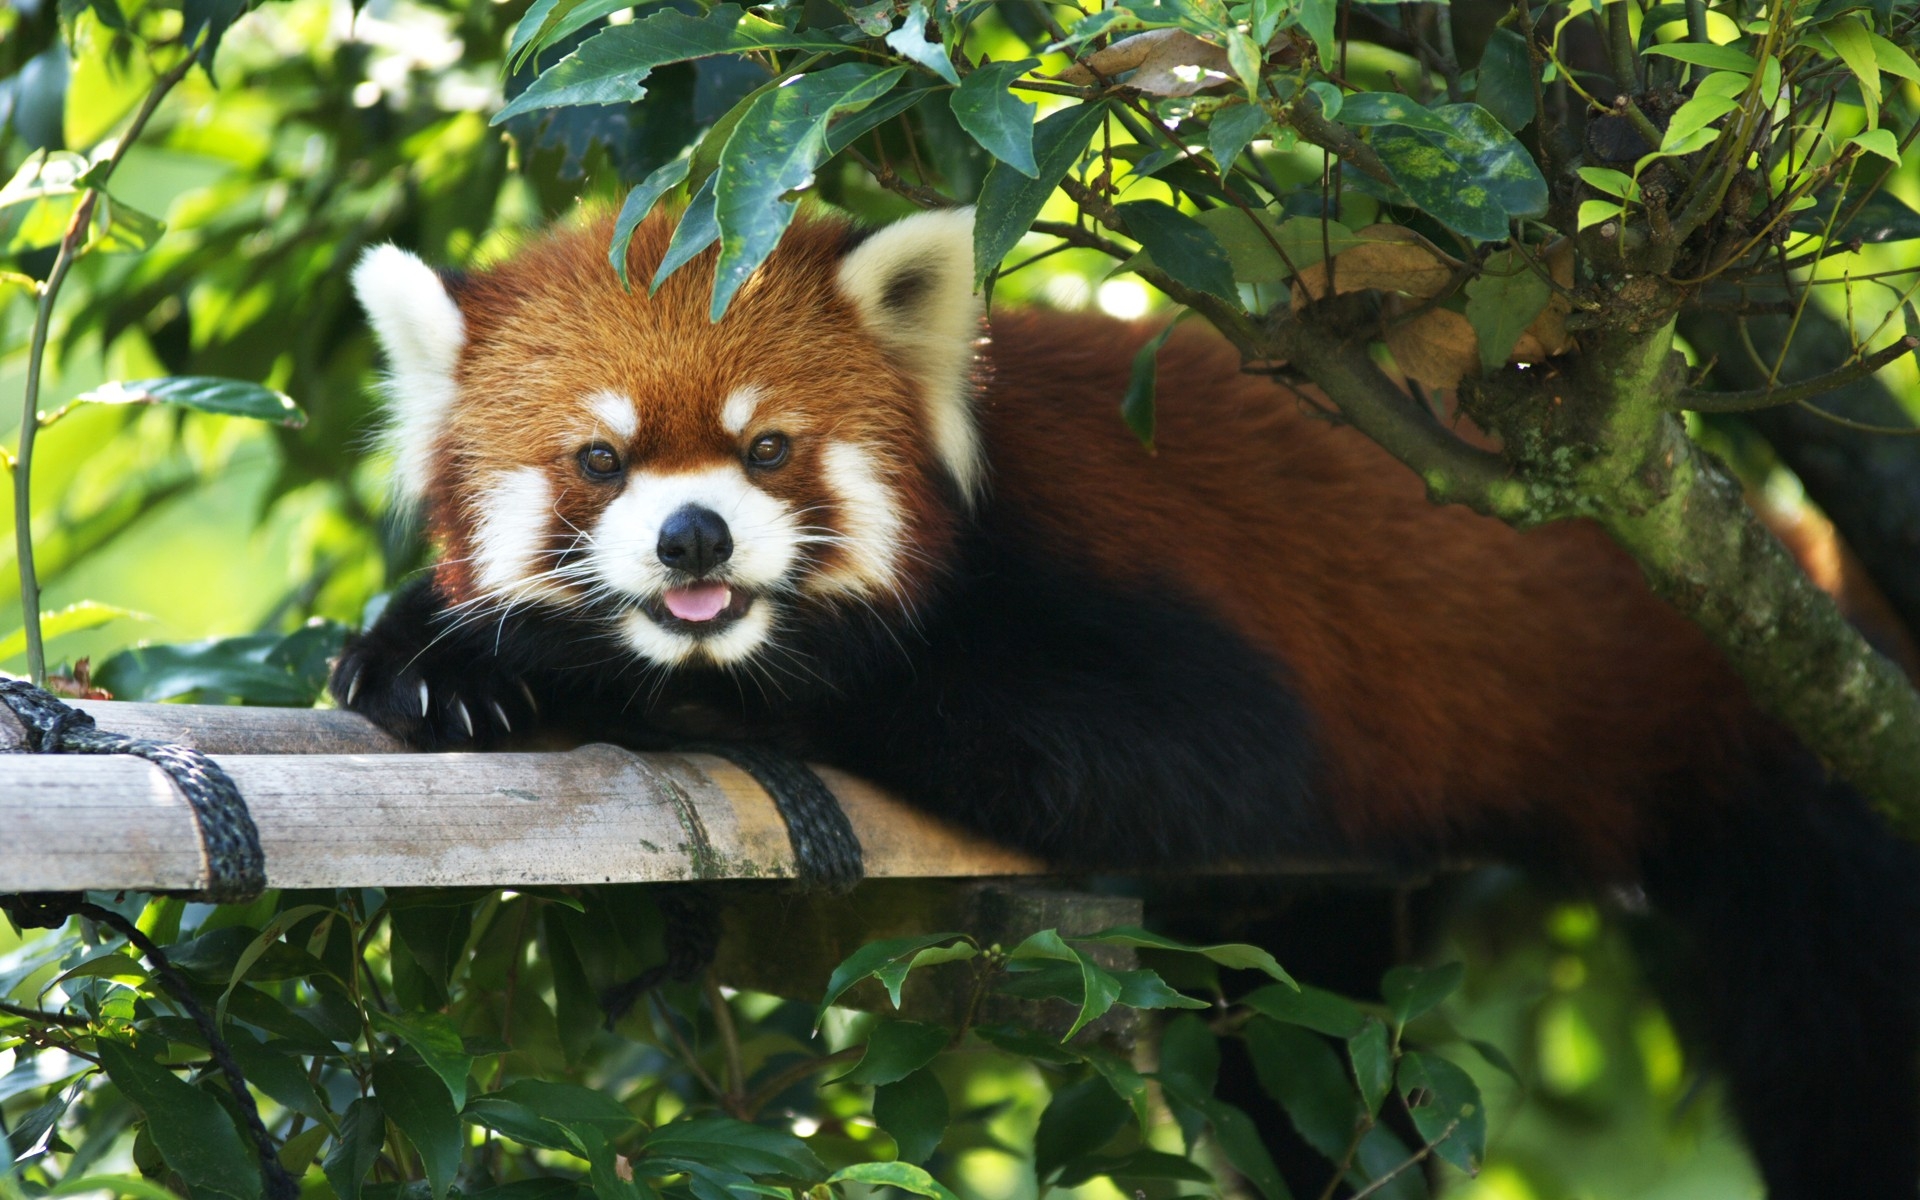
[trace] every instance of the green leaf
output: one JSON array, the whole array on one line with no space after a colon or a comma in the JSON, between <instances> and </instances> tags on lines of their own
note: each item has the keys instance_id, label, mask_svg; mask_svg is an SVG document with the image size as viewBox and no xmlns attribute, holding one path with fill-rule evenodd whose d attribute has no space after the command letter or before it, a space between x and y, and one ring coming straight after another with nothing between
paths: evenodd
<instances>
[{"instance_id":1,"label":"green leaf","mask_svg":"<svg viewBox=\"0 0 1920 1200\"><path fill-rule=\"evenodd\" d=\"M797 204L782 197L807 183L824 155L827 123L839 112L857 110L888 92L907 70L903 66L881 70L862 64L850 63L799 77L786 86L764 93L744 116L722 152L716 172L715 214L720 233L721 252L715 270L710 320L719 321L736 292L772 251L797 212Z\"/></svg>"},{"instance_id":2,"label":"green leaf","mask_svg":"<svg viewBox=\"0 0 1920 1200\"><path fill-rule=\"evenodd\" d=\"M1032 935L1008 952L1009 960L1038 959L1067 962L1077 965L1082 979L1083 997L1077 1019L1061 1040L1067 1041L1088 1024L1106 1013L1118 997L1121 985L1114 976L1068 945L1052 930L1042 930Z\"/></svg>"},{"instance_id":3,"label":"green leaf","mask_svg":"<svg viewBox=\"0 0 1920 1200\"><path fill-rule=\"evenodd\" d=\"M1339 45L1335 36L1335 21L1337 13L1337 0L1299 0L1296 18L1298 25L1307 32L1314 45L1321 63L1339 62Z\"/></svg>"},{"instance_id":4,"label":"green leaf","mask_svg":"<svg viewBox=\"0 0 1920 1200\"><path fill-rule=\"evenodd\" d=\"M1369 1016L1360 1031L1347 1038L1348 1054L1363 1102L1369 1114L1377 1116L1393 1082L1394 1064L1388 1030L1383 1022Z\"/></svg>"},{"instance_id":5,"label":"green leaf","mask_svg":"<svg viewBox=\"0 0 1920 1200\"><path fill-rule=\"evenodd\" d=\"M1696 95L1674 112L1662 137L1661 149L1671 153L1687 138L1711 125L1715 121L1741 107L1736 100L1714 95Z\"/></svg>"},{"instance_id":6,"label":"green leaf","mask_svg":"<svg viewBox=\"0 0 1920 1200\"><path fill-rule=\"evenodd\" d=\"M1157 267L1180 284L1211 294L1236 305L1240 302L1231 265L1223 248L1206 227L1177 209L1160 201L1133 201L1115 205L1115 211L1125 223L1128 233L1142 244Z\"/></svg>"},{"instance_id":7,"label":"green leaf","mask_svg":"<svg viewBox=\"0 0 1920 1200\"><path fill-rule=\"evenodd\" d=\"M1065 1164L1098 1152L1131 1121L1131 1109L1099 1075L1090 1075L1057 1091L1042 1114L1034 1141L1034 1162L1036 1178L1045 1186Z\"/></svg>"},{"instance_id":8,"label":"green leaf","mask_svg":"<svg viewBox=\"0 0 1920 1200\"><path fill-rule=\"evenodd\" d=\"M876 1023L868 1040L865 1054L853 1068L837 1078L839 1082L873 1085L893 1083L919 1070L942 1051L951 1039L951 1032L938 1026L903 1020Z\"/></svg>"},{"instance_id":9,"label":"green leaf","mask_svg":"<svg viewBox=\"0 0 1920 1200\"><path fill-rule=\"evenodd\" d=\"M1433 133L1445 138L1454 135L1454 126L1449 120L1401 93L1364 92L1346 96L1340 110L1341 123L1357 126L1397 125Z\"/></svg>"},{"instance_id":10,"label":"green leaf","mask_svg":"<svg viewBox=\"0 0 1920 1200\"><path fill-rule=\"evenodd\" d=\"M1594 167L1582 167L1577 169L1579 177L1591 187L1607 195L1626 200L1637 199L1638 185L1630 175L1614 169Z\"/></svg>"},{"instance_id":11,"label":"green leaf","mask_svg":"<svg viewBox=\"0 0 1920 1200\"><path fill-rule=\"evenodd\" d=\"M334 1122L299 1059L283 1050L289 1043L264 1044L244 1029L229 1028L227 1039L232 1056L250 1085L290 1111L301 1113L325 1127Z\"/></svg>"},{"instance_id":12,"label":"green leaf","mask_svg":"<svg viewBox=\"0 0 1920 1200\"><path fill-rule=\"evenodd\" d=\"M1264 213L1255 216L1236 208L1223 206L1200 213L1195 219L1212 231L1227 253L1237 281L1252 283L1278 283L1292 277L1295 270L1320 263L1329 254L1336 255L1365 241L1339 223L1315 217L1295 217L1278 223Z\"/></svg>"},{"instance_id":13,"label":"green leaf","mask_svg":"<svg viewBox=\"0 0 1920 1200\"><path fill-rule=\"evenodd\" d=\"M1876 63L1883 73L1890 73L1913 82L1920 82L1920 67L1909 52L1880 34L1869 32Z\"/></svg>"},{"instance_id":14,"label":"green leaf","mask_svg":"<svg viewBox=\"0 0 1920 1200\"><path fill-rule=\"evenodd\" d=\"M1222 173L1229 171L1248 145L1268 128L1271 118L1264 108L1255 103L1245 102L1227 105L1215 111L1210 120L1208 131L1208 146Z\"/></svg>"},{"instance_id":15,"label":"green leaf","mask_svg":"<svg viewBox=\"0 0 1920 1200\"><path fill-rule=\"evenodd\" d=\"M1674 42L1649 47L1643 53L1668 57L1693 65L1750 76L1759 69L1759 62L1750 55L1732 46L1690 42Z\"/></svg>"},{"instance_id":16,"label":"green leaf","mask_svg":"<svg viewBox=\"0 0 1920 1200\"><path fill-rule=\"evenodd\" d=\"M384 1112L414 1146L422 1161L432 1197L444 1197L460 1165L464 1144L460 1121L445 1082L417 1056L405 1053L380 1059L372 1068L373 1090Z\"/></svg>"},{"instance_id":17,"label":"green leaf","mask_svg":"<svg viewBox=\"0 0 1920 1200\"><path fill-rule=\"evenodd\" d=\"M49 641L63 635L93 629L118 619L152 620L148 614L84 599L52 613L42 613L40 619L43 639ZM26 635L23 628L0 639L0 660L24 654L26 647Z\"/></svg>"},{"instance_id":18,"label":"green leaf","mask_svg":"<svg viewBox=\"0 0 1920 1200\"><path fill-rule=\"evenodd\" d=\"M86 247L91 252L111 254L144 252L160 239L166 228L165 222L139 210L101 191L95 204Z\"/></svg>"},{"instance_id":19,"label":"green leaf","mask_svg":"<svg viewBox=\"0 0 1920 1200\"><path fill-rule=\"evenodd\" d=\"M572 1129L596 1127L609 1139L622 1138L637 1122L637 1118L613 1097L604 1092L574 1083L535 1079L520 1079L494 1091L474 1098L466 1107L470 1111L483 1100L515 1104L545 1120Z\"/></svg>"},{"instance_id":20,"label":"green leaf","mask_svg":"<svg viewBox=\"0 0 1920 1200\"><path fill-rule=\"evenodd\" d=\"M1276 1020L1310 1029L1338 1038L1351 1037L1361 1030L1366 1019L1357 1006L1345 998L1310 985L1297 987L1266 986L1246 996L1240 1003Z\"/></svg>"},{"instance_id":21,"label":"green leaf","mask_svg":"<svg viewBox=\"0 0 1920 1200\"><path fill-rule=\"evenodd\" d=\"M1089 1156L1076 1160L1063 1169L1054 1186L1074 1189L1094 1178L1105 1176L1117 1181L1139 1179L1170 1180L1208 1184L1214 1183L1213 1175L1197 1163L1183 1156L1141 1148L1125 1155L1110 1157ZM1138 1190L1122 1188L1123 1194Z\"/></svg>"},{"instance_id":22,"label":"green leaf","mask_svg":"<svg viewBox=\"0 0 1920 1200\"><path fill-rule=\"evenodd\" d=\"M1213 1100L1206 1107L1216 1140L1229 1163L1268 1200L1291 1200L1291 1193L1273 1161L1255 1124L1244 1111L1223 1101Z\"/></svg>"},{"instance_id":23,"label":"green leaf","mask_svg":"<svg viewBox=\"0 0 1920 1200\"><path fill-rule=\"evenodd\" d=\"M718 55L767 50L844 51L846 45L821 34L797 34L730 4L722 4L697 17L670 8L597 34L537 78L526 90L502 107L489 123L496 126L520 113L559 106L633 103L648 93L642 83L657 66Z\"/></svg>"},{"instance_id":24,"label":"green leaf","mask_svg":"<svg viewBox=\"0 0 1920 1200\"><path fill-rule=\"evenodd\" d=\"M1868 244L1903 241L1920 238L1920 213L1883 188L1872 194L1853 216L1831 232L1835 241L1844 242L1857 238ZM1815 206L1794 214L1790 226L1796 233L1823 234L1834 204L1838 199L1843 215L1853 211L1856 199L1828 193L1819 196Z\"/></svg>"},{"instance_id":25,"label":"green leaf","mask_svg":"<svg viewBox=\"0 0 1920 1200\"><path fill-rule=\"evenodd\" d=\"M1509 28L1495 28L1491 34L1478 68L1476 98L1506 129L1517 132L1531 122L1536 114L1536 70L1525 37Z\"/></svg>"},{"instance_id":26,"label":"green leaf","mask_svg":"<svg viewBox=\"0 0 1920 1200\"><path fill-rule=\"evenodd\" d=\"M1488 1041L1477 1039L1468 1039L1467 1043L1489 1064L1506 1075L1516 1084L1522 1084L1523 1081L1517 1068L1506 1054L1496 1045Z\"/></svg>"},{"instance_id":27,"label":"green leaf","mask_svg":"<svg viewBox=\"0 0 1920 1200\"><path fill-rule=\"evenodd\" d=\"M1128 1007L1145 1010L1173 1008L1192 1009L1204 1009L1212 1007L1209 1002L1184 995L1167 984L1158 972L1147 969L1112 972L1122 986L1116 1003Z\"/></svg>"},{"instance_id":28,"label":"green leaf","mask_svg":"<svg viewBox=\"0 0 1920 1200\"><path fill-rule=\"evenodd\" d=\"M937 1182L923 1169L906 1162L869 1162L853 1164L838 1170L826 1181L830 1184L852 1182L878 1187L889 1187L935 1200L958 1200L953 1192Z\"/></svg>"},{"instance_id":29,"label":"green leaf","mask_svg":"<svg viewBox=\"0 0 1920 1200\"><path fill-rule=\"evenodd\" d=\"M1587 200L1581 202L1577 215L1577 230L1583 230L1595 224L1621 217L1624 213L1624 208L1621 203L1609 200Z\"/></svg>"},{"instance_id":30,"label":"green leaf","mask_svg":"<svg viewBox=\"0 0 1920 1200\"><path fill-rule=\"evenodd\" d=\"M876 1124L896 1141L899 1159L904 1162L922 1163L931 1155L941 1141L950 1117L949 1103L944 1089L932 1070L923 1069L874 1089L872 1112Z\"/></svg>"},{"instance_id":31,"label":"green leaf","mask_svg":"<svg viewBox=\"0 0 1920 1200\"><path fill-rule=\"evenodd\" d=\"M399 1037L419 1054L423 1060L446 1085L456 1109L466 1104L468 1078L475 1059L465 1051L460 1035L446 1015L438 1012L419 1012L397 1017L376 1009L370 1013L375 1028Z\"/></svg>"},{"instance_id":32,"label":"green leaf","mask_svg":"<svg viewBox=\"0 0 1920 1200\"><path fill-rule=\"evenodd\" d=\"M1035 104L1020 99L1010 90L1013 82L1040 63L1038 59L1030 58L985 64L970 73L950 99L950 109L958 125L996 160L1031 179L1039 173L1033 150Z\"/></svg>"},{"instance_id":33,"label":"green leaf","mask_svg":"<svg viewBox=\"0 0 1920 1200\"><path fill-rule=\"evenodd\" d=\"M1821 31L1827 42L1857 79L1868 102L1868 125L1873 126L1881 95L1879 56L1867 28L1857 17L1844 16L1825 25Z\"/></svg>"},{"instance_id":34,"label":"green leaf","mask_svg":"<svg viewBox=\"0 0 1920 1200\"><path fill-rule=\"evenodd\" d=\"M718 240L719 234L715 208L717 174L710 174L690 198L669 241L669 245L650 283L650 292L656 292L671 275Z\"/></svg>"},{"instance_id":35,"label":"green leaf","mask_svg":"<svg viewBox=\"0 0 1920 1200\"><path fill-rule=\"evenodd\" d=\"M1270 953L1251 945L1236 943L1193 945L1157 934L1136 926L1116 926L1094 934L1074 937L1074 941L1127 946L1196 954L1227 968L1257 970L1291 987L1293 980L1280 966Z\"/></svg>"},{"instance_id":36,"label":"green leaf","mask_svg":"<svg viewBox=\"0 0 1920 1200\"><path fill-rule=\"evenodd\" d=\"M1344 105L1345 93L1336 85L1324 80L1317 80L1308 84L1306 90L1308 94L1318 105L1321 115L1329 120L1335 119Z\"/></svg>"},{"instance_id":37,"label":"green leaf","mask_svg":"<svg viewBox=\"0 0 1920 1200\"><path fill-rule=\"evenodd\" d=\"M170 404L206 412L269 421L292 429L304 426L307 417L288 396L253 382L202 376L175 376L162 378L108 383L77 396L77 401L104 404Z\"/></svg>"},{"instance_id":38,"label":"green leaf","mask_svg":"<svg viewBox=\"0 0 1920 1200\"><path fill-rule=\"evenodd\" d=\"M661 196L684 181L691 165L690 157L681 157L666 163L649 174L647 178L630 190L619 212L609 252L609 259L623 287L630 287L628 279L628 253L633 233L653 209Z\"/></svg>"},{"instance_id":39,"label":"green leaf","mask_svg":"<svg viewBox=\"0 0 1920 1200\"><path fill-rule=\"evenodd\" d=\"M592 22L624 8L637 7L633 0L536 0L516 25L508 50L507 65L509 72L517 71L539 50L558 42Z\"/></svg>"},{"instance_id":40,"label":"green leaf","mask_svg":"<svg viewBox=\"0 0 1920 1200\"><path fill-rule=\"evenodd\" d=\"M928 69L948 84L959 86L961 81L944 48L937 42L929 42L925 35L925 27L930 19L927 0L914 0L900 26L885 36L884 43L906 58Z\"/></svg>"},{"instance_id":41,"label":"green leaf","mask_svg":"<svg viewBox=\"0 0 1920 1200\"><path fill-rule=\"evenodd\" d=\"M1059 183L1076 162L1103 121L1106 109L1102 103L1088 103L1054 112L1034 128L1033 145L1037 173L1031 177L1008 164L996 161L983 181L977 205L974 238L976 287L985 281L1028 230Z\"/></svg>"},{"instance_id":42,"label":"green leaf","mask_svg":"<svg viewBox=\"0 0 1920 1200\"><path fill-rule=\"evenodd\" d=\"M213 1095L184 1081L134 1048L103 1037L94 1043L102 1067L121 1093L146 1116L146 1132L168 1166L183 1178L199 1200L256 1200L262 1194L259 1166L225 1107Z\"/></svg>"},{"instance_id":43,"label":"green leaf","mask_svg":"<svg viewBox=\"0 0 1920 1200\"><path fill-rule=\"evenodd\" d=\"M472 1098L461 1112L461 1119L480 1125L524 1146L570 1151L575 1145L569 1127L543 1116L525 1104L502 1098L494 1094L482 1094Z\"/></svg>"},{"instance_id":44,"label":"green leaf","mask_svg":"<svg viewBox=\"0 0 1920 1200\"><path fill-rule=\"evenodd\" d=\"M834 1004L846 991L862 980L876 975L880 970L893 964L914 962L920 952L933 948L949 948L947 944L956 942L967 947L968 954L959 957L971 957L976 948L965 934L949 932L879 940L865 945L842 961L832 972L820 1006L823 1011ZM900 1003L897 984L889 988L889 994L897 1008Z\"/></svg>"},{"instance_id":45,"label":"green leaf","mask_svg":"<svg viewBox=\"0 0 1920 1200\"><path fill-rule=\"evenodd\" d=\"M1382 980L1382 996L1398 1027L1402 1027L1408 1022L1437 1006L1458 988L1464 976L1464 966L1456 962L1429 969L1412 966L1398 966L1387 971Z\"/></svg>"},{"instance_id":46,"label":"green leaf","mask_svg":"<svg viewBox=\"0 0 1920 1200\"><path fill-rule=\"evenodd\" d=\"M1434 1146L1434 1153L1468 1174L1477 1173L1484 1156L1487 1129L1484 1103L1473 1080L1456 1065L1435 1055L1415 1052L1403 1056L1398 1071L1399 1089L1420 1135Z\"/></svg>"},{"instance_id":47,"label":"green leaf","mask_svg":"<svg viewBox=\"0 0 1920 1200\"><path fill-rule=\"evenodd\" d=\"M1475 331L1483 375L1502 368L1523 333L1547 306L1552 294L1550 284L1525 261L1519 252L1510 248L1488 257L1480 274L1466 284L1465 316Z\"/></svg>"},{"instance_id":48,"label":"green leaf","mask_svg":"<svg viewBox=\"0 0 1920 1200\"><path fill-rule=\"evenodd\" d=\"M1374 133L1374 148L1398 186L1417 207L1464 236L1483 241L1505 240L1510 220L1544 213L1549 193L1537 166L1511 134L1488 111L1474 104L1450 104L1431 111L1447 120L1453 131L1449 136L1401 126L1383 126Z\"/></svg>"},{"instance_id":49,"label":"green leaf","mask_svg":"<svg viewBox=\"0 0 1920 1200\"><path fill-rule=\"evenodd\" d=\"M321 1164L323 1173L340 1200L358 1200L362 1183L378 1158L386 1136L386 1121L378 1101L372 1098L358 1098L351 1103L341 1121L337 1140Z\"/></svg>"},{"instance_id":50,"label":"green leaf","mask_svg":"<svg viewBox=\"0 0 1920 1200\"><path fill-rule=\"evenodd\" d=\"M783 1176L801 1180L817 1180L827 1172L804 1142L789 1133L724 1117L709 1116L672 1122L658 1128L641 1143L647 1153L698 1162L722 1164L750 1174Z\"/></svg>"},{"instance_id":51,"label":"green leaf","mask_svg":"<svg viewBox=\"0 0 1920 1200\"><path fill-rule=\"evenodd\" d=\"M1897 166L1900 162L1900 154L1898 142L1893 132L1886 128L1875 128L1858 133L1847 139L1846 145L1857 145L1864 151L1885 158Z\"/></svg>"},{"instance_id":52,"label":"green leaf","mask_svg":"<svg viewBox=\"0 0 1920 1200\"><path fill-rule=\"evenodd\" d=\"M1261 69L1264 57L1259 47L1245 34L1235 29L1227 32L1224 37L1230 67L1242 85L1249 99L1258 99Z\"/></svg>"},{"instance_id":53,"label":"green leaf","mask_svg":"<svg viewBox=\"0 0 1920 1200\"><path fill-rule=\"evenodd\" d=\"M1257 1017L1245 1027L1244 1034L1261 1089L1281 1105L1299 1136L1329 1161L1341 1160L1363 1114L1354 1086L1337 1054L1324 1038L1304 1028Z\"/></svg>"}]
</instances>

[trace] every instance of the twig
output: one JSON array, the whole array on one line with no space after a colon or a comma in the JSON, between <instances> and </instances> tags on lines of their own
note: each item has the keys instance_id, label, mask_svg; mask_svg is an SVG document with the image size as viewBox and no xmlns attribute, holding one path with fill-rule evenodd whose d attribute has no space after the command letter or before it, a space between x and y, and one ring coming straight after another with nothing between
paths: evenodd
<instances>
[{"instance_id":1,"label":"twig","mask_svg":"<svg viewBox=\"0 0 1920 1200\"><path fill-rule=\"evenodd\" d=\"M1920 338L1908 334L1890 345L1825 374L1798 383L1732 392L1721 392L1684 389L1674 394L1668 405L1670 409L1712 413L1738 412L1798 404L1870 376L1920 345Z\"/></svg>"},{"instance_id":2,"label":"twig","mask_svg":"<svg viewBox=\"0 0 1920 1200\"><path fill-rule=\"evenodd\" d=\"M1859 432L1881 436L1900 437L1911 437L1920 436L1920 427L1882 426L1859 422L1813 405L1808 400L1802 399L1794 403L1814 415L1832 423Z\"/></svg>"},{"instance_id":3,"label":"twig","mask_svg":"<svg viewBox=\"0 0 1920 1200\"><path fill-rule=\"evenodd\" d=\"M740 1099L745 1083L745 1077L738 1035L727 1000L723 994L712 971L708 970L704 975L704 989L723 1048L726 1066L726 1099L730 1107Z\"/></svg>"},{"instance_id":4,"label":"twig","mask_svg":"<svg viewBox=\"0 0 1920 1200\"><path fill-rule=\"evenodd\" d=\"M62 238L53 266L41 287L29 351L18 448L14 461L15 537L29 674L35 685L44 685L46 677L45 655L39 616L40 589L32 553L31 471L44 357L57 295L80 252L99 198L110 176L163 99L188 72L198 58L198 47L191 47L178 64L158 78L107 159L91 169L92 180L75 209Z\"/></svg>"},{"instance_id":5,"label":"twig","mask_svg":"<svg viewBox=\"0 0 1920 1200\"><path fill-rule=\"evenodd\" d=\"M52 1012L0 1001L0 1012L29 1020L71 1028L89 1027L93 1022L88 1018L72 1014Z\"/></svg>"},{"instance_id":6,"label":"twig","mask_svg":"<svg viewBox=\"0 0 1920 1200\"><path fill-rule=\"evenodd\" d=\"M1455 1132L1459 1124L1457 1117L1443 1129L1440 1135L1425 1145L1391 1170L1375 1179L1364 1188L1352 1194L1350 1200L1361 1200L1378 1192L1399 1175L1428 1158L1436 1147Z\"/></svg>"},{"instance_id":7,"label":"twig","mask_svg":"<svg viewBox=\"0 0 1920 1200\"><path fill-rule=\"evenodd\" d=\"M867 1047L863 1043L828 1055L801 1060L776 1073L741 1104L740 1119L753 1121L763 1107L789 1088L810 1075L842 1062L850 1061L864 1055Z\"/></svg>"}]
</instances>

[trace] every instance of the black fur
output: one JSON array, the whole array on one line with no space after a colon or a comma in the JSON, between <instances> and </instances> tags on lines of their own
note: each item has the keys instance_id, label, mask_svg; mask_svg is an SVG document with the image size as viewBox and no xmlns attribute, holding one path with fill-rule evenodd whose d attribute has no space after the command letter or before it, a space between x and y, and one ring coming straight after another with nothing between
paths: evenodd
<instances>
[{"instance_id":1,"label":"black fur","mask_svg":"<svg viewBox=\"0 0 1920 1200\"><path fill-rule=\"evenodd\" d=\"M946 817L1057 861L1129 868L1333 849L1334 830L1312 800L1313 753L1309 721L1277 665L1262 663L1216 621L1160 593L1123 593L1062 563L977 535L916 626L888 625L858 606L783 633L763 665L735 670L662 668L638 661L613 640L604 621L525 610L502 619L460 621L425 580L398 594L372 629L349 645L334 673L337 698L358 680L351 706L408 741L425 746L498 745L504 735L491 705L500 704L517 733L532 727L523 681L548 726L644 748L713 739L760 741L861 774ZM423 718L417 692L423 678L432 699ZM458 717L460 703L474 724L471 737Z\"/></svg>"}]
</instances>

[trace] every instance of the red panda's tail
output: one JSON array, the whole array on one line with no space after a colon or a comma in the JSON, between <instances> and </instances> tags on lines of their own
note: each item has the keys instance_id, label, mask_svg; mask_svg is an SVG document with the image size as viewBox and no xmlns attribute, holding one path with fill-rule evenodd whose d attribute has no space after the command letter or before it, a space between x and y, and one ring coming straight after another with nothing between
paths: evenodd
<instances>
[{"instance_id":1,"label":"red panda's tail","mask_svg":"<svg viewBox=\"0 0 1920 1200\"><path fill-rule=\"evenodd\" d=\"M1659 921L1650 924L1646 961L1682 1033L1728 1081L1729 1098L1773 1200L1844 1196L1913 1196L1920 1173L1920 849L1894 836L1849 786L1829 781L1808 755L1753 774L1744 803L1701 817L1712 829L1678 828L1646 864L1645 884Z\"/></svg>"}]
</instances>

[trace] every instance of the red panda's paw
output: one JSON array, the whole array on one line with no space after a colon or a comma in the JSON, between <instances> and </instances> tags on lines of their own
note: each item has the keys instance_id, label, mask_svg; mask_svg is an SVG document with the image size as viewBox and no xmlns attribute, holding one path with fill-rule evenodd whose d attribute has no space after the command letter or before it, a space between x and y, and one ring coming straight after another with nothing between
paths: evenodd
<instances>
[{"instance_id":1,"label":"red panda's paw","mask_svg":"<svg viewBox=\"0 0 1920 1200\"><path fill-rule=\"evenodd\" d=\"M423 749L492 748L532 732L540 714L531 689L494 658L457 637L447 637L440 629L430 592L418 588L398 595L374 626L348 641L333 668L328 688L338 706L361 714L408 744Z\"/></svg>"}]
</instances>

